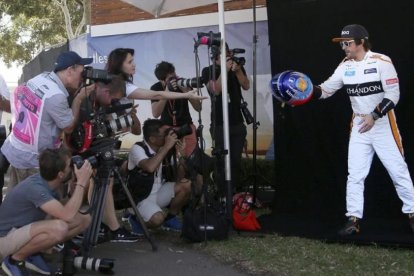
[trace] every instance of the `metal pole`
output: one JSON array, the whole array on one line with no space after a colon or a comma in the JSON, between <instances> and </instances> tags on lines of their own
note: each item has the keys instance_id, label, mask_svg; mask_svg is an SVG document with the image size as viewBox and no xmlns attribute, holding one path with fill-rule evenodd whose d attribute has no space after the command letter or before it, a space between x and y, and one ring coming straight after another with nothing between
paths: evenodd
<instances>
[{"instance_id":1,"label":"metal pole","mask_svg":"<svg viewBox=\"0 0 414 276\"><path fill-rule=\"evenodd\" d=\"M227 188L226 202L227 212L228 218L231 219L232 209L232 189L231 176L230 159L229 136L228 104L228 93L227 80L226 61L225 30L225 25L224 4L223 0L218 0L219 22L219 30L221 34L222 41L221 46L221 71L222 93L223 120L223 130L224 148L224 152L227 152L224 157L225 159L225 184Z\"/></svg>"}]
</instances>

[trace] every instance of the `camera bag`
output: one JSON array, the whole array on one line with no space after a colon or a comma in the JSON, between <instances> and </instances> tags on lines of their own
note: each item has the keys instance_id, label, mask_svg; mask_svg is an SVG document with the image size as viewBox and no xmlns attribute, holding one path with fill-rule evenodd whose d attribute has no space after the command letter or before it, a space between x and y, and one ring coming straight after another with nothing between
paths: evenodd
<instances>
[{"instance_id":1,"label":"camera bag","mask_svg":"<svg viewBox=\"0 0 414 276\"><path fill-rule=\"evenodd\" d=\"M200 242L208 240L223 240L228 238L228 233L230 224L228 219L226 217L224 206L219 202L209 197L208 193L204 193L204 201L201 205L199 200L197 200L186 209L183 216L182 237L191 242Z\"/></svg>"}]
</instances>

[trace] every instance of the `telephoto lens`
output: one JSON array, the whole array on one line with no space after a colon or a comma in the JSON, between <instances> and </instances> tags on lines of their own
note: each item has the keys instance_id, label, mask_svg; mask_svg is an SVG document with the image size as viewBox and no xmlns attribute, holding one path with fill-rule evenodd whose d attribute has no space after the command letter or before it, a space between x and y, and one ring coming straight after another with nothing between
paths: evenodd
<instances>
[{"instance_id":1,"label":"telephoto lens","mask_svg":"<svg viewBox=\"0 0 414 276\"><path fill-rule=\"evenodd\" d=\"M123 115L116 118L110 121L107 121L106 124L108 132L109 133L116 133L120 131L124 128L126 127L130 127L133 123L132 118L130 114L126 114L128 115Z\"/></svg>"},{"instance_id":2,"label":"telephoto lens","mask_svg":"<svg viewBox=\"0 0 414 276\"><path fill-rule=\"evenodd\" d=\"M81 269L83 269L93 271L98 271L102 273L107 273L111 272L114 266L114 259L101 258L94 258L86 257L78 256L80 257L75 257L73 263L74 267Z\"/></svg>"}]
</instances>

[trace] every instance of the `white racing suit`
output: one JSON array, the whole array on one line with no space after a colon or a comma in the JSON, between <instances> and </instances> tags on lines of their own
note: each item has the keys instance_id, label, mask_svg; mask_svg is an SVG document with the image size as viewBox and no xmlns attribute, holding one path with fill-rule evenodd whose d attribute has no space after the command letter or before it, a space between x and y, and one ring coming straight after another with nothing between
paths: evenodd
<instances>
[{"instance_id":1,"label":"white racing suit","mask_svg":"<svg viewBox=\"0 0 414 276\"><path fill-rule=\"evenodd\" d=\"M404 159L402 144L393 108L399 100L399 85L396 71L389 57L384 55L368 51L362 61L344 60L337 68L332 76L319 86L322 90L321 99L331 96L343 86L350 97L354 114L353 118L349 144L347 188L346 192L347 216L363 217L364 195L364 182L369 172L374 153L376 153L390 175L399 197L403 203L402 212L407 214L414 213L414 189L407 165ZM358 132L362 117L375 111L382 116L376 120L372 129L362 134Z\"/></svg>"}]
</instances>

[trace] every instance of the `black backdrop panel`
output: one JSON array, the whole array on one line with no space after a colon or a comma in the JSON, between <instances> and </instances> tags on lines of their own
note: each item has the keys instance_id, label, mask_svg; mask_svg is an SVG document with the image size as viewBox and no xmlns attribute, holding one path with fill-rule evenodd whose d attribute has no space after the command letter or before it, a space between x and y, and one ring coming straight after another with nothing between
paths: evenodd
<instances>
[{"instance_id":1,"label":"black backdrop panel","mask_svg":"<svg viewBox=\"0 0 414 276\"><path fill-rule=\"evenodd\" d=\"M310 76L314 84L319 84L330 76L345 55L337 43L332 43L331 39L338 36L343 26L355 23L364 25L368 30L373 47L373 51L385 54L391 57L399 74L401 94L400 102L396 109L398 124L402 135L406 159L412 175L414 171L414 81L414 62L413 53L414 21L412 13L414 1L398 0L393 1L353 0L344 1L334 0L312 1L272 0L267 2L273 76L279 72L290 69L302 72ZM277 189L274 204L274 210L279 213L287 213L318 217L335 217L343 220L345 211L345 195L347 172L347 158L350 124L352 113L348 96L341 90L327 100L315 102L293 108L274 101L276 183ZM389 176L376 156L365 186L365 216L378 217L401 216L401 205Z\"/></svg>"}]
</instances>

